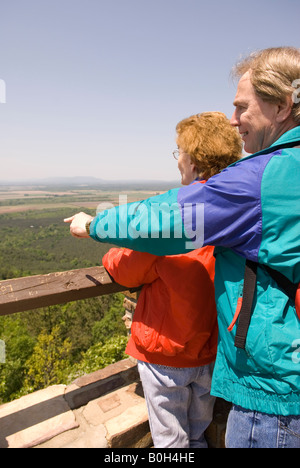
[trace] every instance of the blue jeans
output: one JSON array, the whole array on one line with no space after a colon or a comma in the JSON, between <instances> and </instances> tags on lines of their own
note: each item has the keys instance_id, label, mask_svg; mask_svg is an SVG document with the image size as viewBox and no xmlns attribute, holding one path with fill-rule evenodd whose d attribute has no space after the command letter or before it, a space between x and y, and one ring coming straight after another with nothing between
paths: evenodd
<instances>
[{"instance_id":1,"label":"blue jeans","mask_svg":"<svg viewBox=\"0 0 300 468\"><path fill-rule=\"evenodd\" d=\"M206 448L207 444L204 437L204 432L212 420L215 398L210 393L213 364L205 366L192 368L177 368L146 363L138 360L138 368L143 386L148 411L150 428L155 448Z\"/></svg>"},{"instance_id":2,"label":"blue jeans","mask_svg":"<svg viewBox=\"0 0 300 468\"><path fill-rule=\"evenodd\" d=\"M244 409L238 406L233 405L228 418L226 434L226 448L300 448L300 416L282 416L270 415Z\"/></svg>"}]
</instances>

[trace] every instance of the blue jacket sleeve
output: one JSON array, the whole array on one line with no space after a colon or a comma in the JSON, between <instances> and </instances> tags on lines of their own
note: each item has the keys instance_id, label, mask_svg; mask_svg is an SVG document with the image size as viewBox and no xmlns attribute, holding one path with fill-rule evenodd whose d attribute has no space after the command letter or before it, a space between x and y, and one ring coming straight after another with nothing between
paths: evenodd
<instances>
[{"instance_id":1,"label":"blue jacket sleeve","mask_svg":"<svg viewBox=\"0 0 300 468\"><path fill-rule=\"evenodd\" d=\"M211 245L231 248L244 257L256 260L261 241L261 177L269 158L255 157L229 167L219 174L209 179L206 184L196 183L177 189L171 190L165 194L142 201L116 207L98 214L92 223L90 228L91 236L97 241L109 243L139 251L143 251L158 255L169 255L187 252L205 245Z\"/></svg>"}]
</instances>

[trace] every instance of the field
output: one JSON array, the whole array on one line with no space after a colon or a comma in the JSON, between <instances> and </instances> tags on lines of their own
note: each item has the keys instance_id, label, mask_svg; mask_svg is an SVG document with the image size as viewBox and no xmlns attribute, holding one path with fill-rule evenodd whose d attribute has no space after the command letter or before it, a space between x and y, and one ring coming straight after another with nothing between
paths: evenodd
<instances>
[{"instance_id":1,"label":"field","mask_svg":"<svg viewBox=\"0 0 300 468\"><path fill-rule=\"evenodd\" d=\"M124 313L122 293L30 311L0 318L0 341L5 344L6 354L5 364L0 362L0 403L10 401L23 395L50 385L62 383L67 384L79 375L91 372L124 358L127 335L122 319ZM69 227L62 220L81 210L95 215L97 207L103 203L117 205L119 201L119 195L126 196L128 202L139 200L157 194L156 190L134 190L122 191L83 187L0 187L0 281L16 277L44 274L100 265L103 256L111 246L86 239L79 240L70 236Z\"/></svg>"},{"instance_id":2,"label":"field","mask_svg":"<svg viewBox=\"0 0 300 468\"><path fill-rule=\"evenodd\" d=\"M159 192L155 191L135 190L112 191L92 189L91 190L83 189L66 188L63 190L50 190L38 188L34 191L34 187L29 187L27 191L19 187L0 187L0 214L20 212L31 210L57 209L62 207L69 208L72 210L82 208L92 209L96 210L99 204L104 203L111 203L115 205L119 204L119 196L127 197L128 202L145 199Z\"/></svg>"},{"instance_id":3,"label":"field","mask_svg":"<svg viewBox=\"0 0 300 468\"><path fill-rule=\"evenodd\" d=\"M81 188L65 188L61 190L35 188L1 187L0 192L0 233L1 237L0 252L0 279L7 279L11 277L53 272L98 265L105 252L109 249L109 245L95 243L89 240L80 240L72 238L69 233L69 226L64 223L63 219L79 211L84 211L95 216L96 210L109 204L113 206L119 205L119 196L125 197L130 202L146 198L157 193L149 191L137 191L121 192Z\"/></svg>"}]
</instances>

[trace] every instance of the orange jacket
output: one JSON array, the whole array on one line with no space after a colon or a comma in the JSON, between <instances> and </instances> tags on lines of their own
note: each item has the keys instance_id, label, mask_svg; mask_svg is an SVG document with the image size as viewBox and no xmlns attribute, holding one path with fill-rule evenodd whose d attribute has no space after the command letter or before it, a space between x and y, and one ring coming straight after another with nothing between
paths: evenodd
<instances>
[{"instance_id":1,"label":"orange jacket","mask_svg":"<svg viewBox=\"0 0 300 468\"><path fill-rule=\"evenodd\" d=\"M205 365L214 361L216 356L218 330L217 325L217 316L214 295L214 266L213 247L209 246L181 255L159 257L151 254L133 251L126 249L113 248L102 258L104 266L116 282L129 288L143 286L134 315L131 331L132 334L127 346L126 352L135 358L147 362L175 367L195 367Z\"/></svg>"}]
</instances>

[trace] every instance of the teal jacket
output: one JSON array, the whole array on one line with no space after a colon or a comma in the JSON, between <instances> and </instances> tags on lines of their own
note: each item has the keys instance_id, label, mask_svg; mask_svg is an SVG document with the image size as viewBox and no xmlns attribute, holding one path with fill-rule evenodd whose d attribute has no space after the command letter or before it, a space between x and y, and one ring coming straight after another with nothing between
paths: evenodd
<instances>
[{"instance_id":1,"label":"teal jacket","mask_svg":"<svg viewBox=\"0 0 300 468\"><path fill-rule=\"evenodd\" d=\"M294 283L300 283L300 149L292 146L300 146L300 126L286 133L269 148L240 160L203 184L197 181L190 185L144 201L121 206L99 213L91 224L91 237L101 242L107 242L137 250L161 255L182 253L206 245L215 245L216 265L215 286L219 328L219 344L211 393L248 409L271 414L300 415L300 322L296 313L294 304L268 275L262 265L268 265L284 274ZM236 324L229 333L228 328L232 321L242 292L245 263L245 258L259 262L254 308L248 333L245 350L234 347Z\"/></svg>"}]
</instances>

